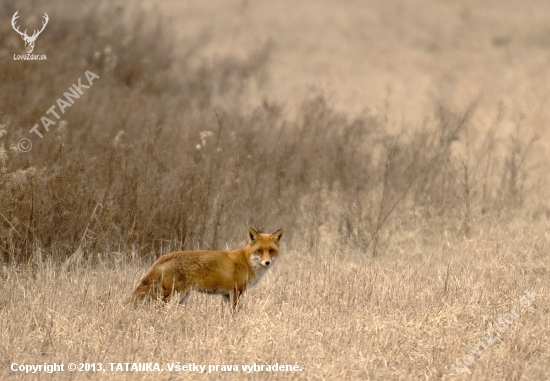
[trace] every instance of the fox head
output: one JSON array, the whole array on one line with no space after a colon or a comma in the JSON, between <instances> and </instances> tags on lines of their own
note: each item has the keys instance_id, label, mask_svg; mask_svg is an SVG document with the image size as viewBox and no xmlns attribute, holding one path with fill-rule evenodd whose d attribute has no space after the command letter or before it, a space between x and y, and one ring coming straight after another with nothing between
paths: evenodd
<instances>
[{"instance_id":1,"label":"fox head","mask_svg":"<svg viewBox=\"0 0 550 381\"><path fill-rule=\"evenodd\" d=\"M283 230L281 228L272 234L259 233L253 228L249 228L249 243L251 256L251 260L255 263L259 263L261 266L266 267L272 265L279 252L280 244L280 240L283 234Z\"/></svg>"}]
</instances>

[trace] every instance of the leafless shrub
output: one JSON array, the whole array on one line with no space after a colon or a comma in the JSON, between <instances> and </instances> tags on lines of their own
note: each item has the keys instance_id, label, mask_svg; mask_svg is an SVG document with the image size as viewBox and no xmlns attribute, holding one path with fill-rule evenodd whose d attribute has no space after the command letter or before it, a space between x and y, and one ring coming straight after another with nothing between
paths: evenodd
<instances>
[{"instance_id":1,"label":"leafless shrub","mask_svg":"<svg viewBox=\"0 0 550 381\"><path fill-rule=\"evenodd\" d=\"M49 25L37 48L48 51L49 69L36 70L36 62L12 61L0 73L0 121L8 132L2 138L0 185L0 247L4 261L27 261L37 248L64 258L79 252L84 257L113 246L156 255L167 248L213 248L233 241L246 226L280 226L303 237L315 248L326 232L337 232L336 240L378 255L396 226L434 221L433 228L467 234L476 219L475 211L520 206L525 193L526 158L535 140L525 143L517 133L513 138L506 161L499 166L493 154L496 142L491 131L480 148L469 145L468 133L474 105L458 116L442 108L434 120L421 128L403 129L398 134L387 132L386 120L369 114L353 118L333 110L321 93L305 100L296 120L285 119L280 105L267 101L253 112L223 109L216 105L215 99L236 97L251 81L261 86L272 45L268 43L246 59L224 58L193 66L193 56L207 38L190 45L182 63L184 70L175 70L170 27L158 16L147 23L141 11L102 3L75 17L66 17L60 4L49 17L58 21ZM101 78L64 116L59 126L34 143L32 152L25 154L10 149L36 123L58 96L86 70L96 71ZM491 191L487 177L501 178L500 192ZM16 7L9 1L0 11L6 19ZM0 41L9 41L14 31L1 29ZM453 146L463 144L467 154L454 156Z\"/></svg>"}]
</instances>

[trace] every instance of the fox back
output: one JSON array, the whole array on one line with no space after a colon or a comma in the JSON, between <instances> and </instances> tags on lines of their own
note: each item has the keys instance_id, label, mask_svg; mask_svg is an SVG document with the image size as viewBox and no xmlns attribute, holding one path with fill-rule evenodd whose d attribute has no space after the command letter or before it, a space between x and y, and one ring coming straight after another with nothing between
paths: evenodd
<instances>
[{"instance_id":1,"label":"fox back","mask_svg":"<svg viewBox=\"0 0 550 381\"><path fill-rule=\"evenodd\" d=\"M154 263L130 297L127 303L135 303L148 297L167 301L173 292L179 292L182 296L180 303L184 302L192 289L201 292L211 294L219 294L232 303L233 310L237 307L238 298L247 288L256 285L278 259L283 231L280 229L272 234L258 233L255 229L251 228L248 235L249 241L245 247L230 251L205 251L207 250L173 252L162 256Z\"/></svg>"}]
</instances>

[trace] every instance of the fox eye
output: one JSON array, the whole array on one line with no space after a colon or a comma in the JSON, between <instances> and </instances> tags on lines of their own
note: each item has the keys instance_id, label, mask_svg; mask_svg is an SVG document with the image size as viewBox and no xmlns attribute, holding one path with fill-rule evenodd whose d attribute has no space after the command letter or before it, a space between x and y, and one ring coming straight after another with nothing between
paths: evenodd
<instances>
[{"instance_id":1,"label":"fox eye","mask_svg":"<svg viewBox=\"0 0 550 381\"><path fill-rule=\"evenodd\" d=\"M272 255L276 252L275 251L274 249L270 249L269 253Z\"/></svg>"}]
</instances>

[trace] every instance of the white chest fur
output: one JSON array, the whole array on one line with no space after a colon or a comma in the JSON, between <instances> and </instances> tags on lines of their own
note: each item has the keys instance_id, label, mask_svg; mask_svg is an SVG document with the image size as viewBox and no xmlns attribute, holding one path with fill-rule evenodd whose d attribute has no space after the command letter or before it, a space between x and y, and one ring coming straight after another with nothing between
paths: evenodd
<instances>
[{"instance_id":1,"label":"white chest fur","mask_svg":"<svg viewBox=\"0 0 550 381\"><path fill-rule=\"evenodd\" d=\"M250 279L247 285L248 287L252 287L256 285L269 270L273 267L276 258L272 258L271 263L269 266L262 265L261 258L256 256L252 256L250 260L250 264L254 272L254 277Z\"/></svg>"}]
</instances>

